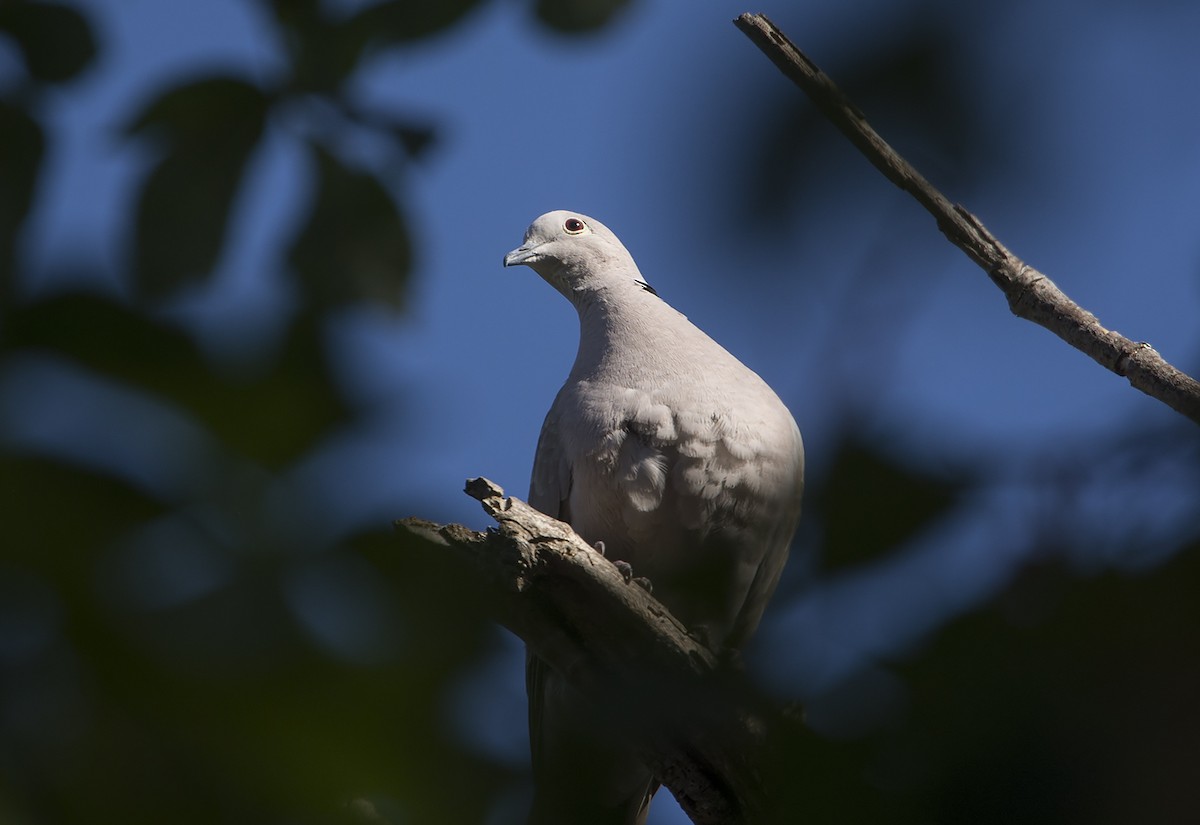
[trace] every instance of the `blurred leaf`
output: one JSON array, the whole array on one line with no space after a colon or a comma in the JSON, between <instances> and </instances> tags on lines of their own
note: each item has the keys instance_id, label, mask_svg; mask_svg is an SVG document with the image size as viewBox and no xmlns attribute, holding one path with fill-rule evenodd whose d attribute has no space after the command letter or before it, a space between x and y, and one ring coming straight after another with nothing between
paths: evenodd
<instances>
[{"instance_id":1,"label":"blurred leaf","mask_svg":"<svg viewBox=\"0 0 1200 825\"><path fill-rule=\"evenodd\" d=\"M345 423L350 414L333 380L325 354L320 319L311 315L303 315L290 329L283 347L269 372L253 380L228 384L227 402L210 408L214 429L242 454L255 457L274 467L283 466L306 452L339 425Z\"/></svg>"},{"instance_id":2,"label":"blurred leaf","mask_svg":"<svg viewBox=\"0 0 1200 825\"><path fill-rule=\"evenodd\" d=\"M322 309L353 302L371 300L398 307L402 305L404 287L411 265L412 250L406 223L389 194L373 175L348 169L324 150L316 148L314 153L318 163L318 184L316 198L307 224L293 245L288 260L299 281L308 306Z\"/></svg>"},{"instance_id":3,"label":"blurred leaf","mask_svg":"<svg viewBox=\"0 0 1200 825\"><path fill-rule=\"evenodd\" d=\"M90 570L85 563L90 548L103 547L132 527L163 511L163 506L119 480L47 459L0 452L0 515L5 535L0 556L4 561L35 569L55 571L55 578L67 578L86 591L91 587Z\"/></svg>"},{"instance_id":4,"label":"blurred leaf","mask_svg":"<svg viewBox=\"0 0 1200 825\"><path fill-rule=\"evenodd\" d=\"M440 33L454 25L479 4L479 0L393 0L374 5L362 11L353 18L350 24L363 34L364 40L375 39L386 43L405 42L428 37Z\"/></svg>"},{"instance_id":5,"label":"blurred leaf","mask_svg":"<svg viewBox=\"0 0 1200 825\"><path fill-rule=\"evenodd\" d=\"M368 534L327 555L331 558L386 560L384 569L368 562L368 574L382 581L393 601L404 642L395 647L389 660L374 666L354 666L322 655L280 625L295 622L281 593L286 587L288 560L240 579L233 588L181 608L121 618L133 656L123 673L102 665L110 705L133 708L139 723L155 734L176 755L191 754L189 761L237 810L287 812L286 819L302 822L327 821L340 804L367 793L401 800L409 822L436 823L479 822L503 772L462 750L446 737L442 710L447 683L479 655L492 628L472 607L444 597L427 563L390 535ZM261 637L260 624L275 627L275 642L248 662L219 640L237 634ZM152 649L170 650L169 657L139 655L138 638L150 634L159 637ZM117 779L123 787L138 782L136 764ZM474 793L446 795L459 782L468 783Z\"/></svg>"},{"instance_id":6,"label":"blurred leaf","mask_svg":"<svg viewBox=\"0 0 1200 825\"><path fill-rule=\"evenodd\" d=\"M144 386L147 379L154 379L167 388L178 373L186 373L190 381L201 366L199 356L191 342L176 330L161 326L100 296L88 294L64 294L29 306L13 316L11 324L0 333L4 349L11 352L23 348L41 348L64 355L100 372L138 386Z\"/></svg>"},{"instance_id":7,"label":"blurred leaf","mask_svg":"<svg viewBox=\"0 0 1200 825\"><path fill-rule=\"evenodd\" d=\"M856 103L880 122L917 142L958 160L966 158L973 100L964 94L952 70L957 60L956 50L961 47L956 37L940 23L921 20L912 31L903 32L884 49L873 49L844 79L843 88Z\"/></svg>"},{"instance_id":8,"label":"blurred leaf","mask_svg":"<svg viewBox=\"0 0 1200 825\"><path fill-rule=\"evenodd\" d=\"M834 459L830 474L810 511L823 521L825 538L822 566L827 569L857 565L885 555L947 513L956 500L960 487L951 481L922 474L917 468L902 465L871 447L851 441L844 441Z\"/></svg>"},{"instance_id":9,"label":"blurred leaf","mask_svg":"<svg viewBox=\"0 0 1200 825\"><path fill-rule=\"evenodd\" d=\"M446 578L446 568L438 558L442 548L420 547L421 542L411 535L371 534L355 538L348 549L370 562L397 595L404 627L411 631L409 647L394 672L396 683L392 697L401 684L411 705L404 713L410 718L390 729L397 750L406 754L407 772L391 781L415 822L484 822L484 813L506 771L487 763L446 733L446 723L451 713L447 697L452 681L489 649L501 632L483 611L483 600L466 598L457 581ZM472 787L472 794L447 794L447 777L455 777L449 787ZM382 702L395 703L386 687L377 694Z\"/></svg>"},{"instance_id":10,"label":"blurred leaf","mask_svg":"<svg viewBox=\"0 0 1200 825\"><path fill-rule=\"evenodd\" d=\"M982 129L978 129L980 100L965 92L957 82L958 42L941 24L917 22L907 27L897 26L883 42L872 41L844 68L835 70L833 78L885 139L943 186L960 178L989 170L971 167L971 160L978 160ZM796 88L782 83L760 98L757 131L741 163L729 164L730 190L741 194L730 202L740 205L740 220L747 228L769 230L778 223L780 209L821 209L822 199L812 197L813 192L847 185L842 163L858 163L861 159L847 151L846 141Z\"/></svg>"},{"instance_id":11,"label":"blurred leaf","mask_svg":"<svg viewBox=\"0 0 1200 825\"><path fill-rule=\"evenodd\" d=\"M383 133L400 144L409 158L418 160L436 141L437 135L436 128L427 122L415 121L388 111L367 108L339 100L339 111L356 124L368 129Z\"/></svg>"},{"instance_id":12,"label":"blurred leaf","mask_svg":"<svg viewBox=\"0 0 1200 825\"><path fill-rule=\"evenodd\" d=\"M385 132L400 144L409 158L416 160L435 144L437 137L436 129L430 124L402 119L387 112L369 111L359 108L345 108L346 113L357 122L368 128Z\"/></svg>"},{"instance_id":13,"label":"blurred leaf","mask_svg":"<svg viewBox=\"0 0 1200 825\"><path fill-rule=\"evenodd\" d=\"M1160 568L1140 577L1113 573L1081 579L1054 562L1030 567L991 608L950 626L917 660L903 668L911 686L911 712L905 725L890 736L897 755L904 752L924 763L923 777L906 790L934 816L910 820L953 822L1085 822L1112 825L1134 821L1183 824L1194 819L1200 786L1200 712L1194 698L1200 694L1200 545L1193 544Z\"/></svg>"},{"instance_id":14,"label":"blurred leaf","mask_svg":"<svg viewBox=\"0 0 1200 825\"><path fill-rule=\"evenodd\" d=\"M509 777L507 771L464 749L445 732L446 685L478 656L491 631L468 605L420 595L429 585L427 566L390 535L363 536L335 553L347 557L389 554L405 562L401 578L388 580L413 643L395 648L389 661L373 666L353 665L325 656L302 640L284 597L289 562L280 556L273 569L248 570L224 590L177 607L149 610L94 598L94 590L57 586L68 614L43 662L32 656L5 670L6 698L26 697L21 709L35 715L18 738L0 737L0 759L22 767L5 775L5 790L38 814L32 821L152 823L263 822L323 823L352 822L343 809L350 800L369 795L405 814L399 821L452 825L485 821L486 807ZM250 662L212 643L235 633L262 638L265 625L275 640ZM104 554L74 554L56 569L86 581ZM70 668L54 668L52 651L69 650ZM66 491L90 496L88 490L69 486Z\"/></svg>"},{"instance_id":15,"label":"blurred leaf","mask_svg":"<svg viewBox=\"0 0 1200 825\"><path fill-rule=\"evenodd\" d=\"M185 285L209 278L220 254L230 216L229 211L241 182L243 170L261 135L268 109L268 98L258 89L238 79L212 78L171 90L152 103L129 127L130 134L157 136L164 142L164 156L152 170L144 184L138 208L135 279L140 294L153 299L165 297Z\"/></svg>"},{"instance_id":16,"label":"blurred leaf","mask_svg":"<svg viewBox=\"0 0 1200 825\"><path fill-rule=\"evenodd\" d=\"M410 157L416 159L422 156L436 141L436 130L428 126L419 126L411 124L399 124L392 127L393 131L404 146Z\"/></svg>"},{"instance_id":17,"label":"blurred leaf","mask_svg":"<svg viewBox=\"0 0 1200 825\"><path fill-rule=\"evenodd\" d=\"M870 732L851 739L786 742L769 767L774 774L793 777L794 798L788 800L789 822L930 825L1084 822L1099 825L1145 822L1186 825L1194 819L1200 786L1200 657L1195 641L1200 633L1200 544L1193 542L1166 565L1145 575L1129 576L1113 572L1082 578L1055 562L1032 565L990 605L943 628L930 644L890 671L901 687L900 711ZM861 715L876 715L876 708L863 705Z\"/></svg>"},{"instance_id":18,"label":"blurred leaf","mask_svg":"<svg viewBox=\"0 0 1200 825\"><path fill-rule=\"evenodd\" d=\"M54 3L8 2L0 5L0 29L12 35L21 51L30 74L36 79L47 82L62 82L73 78L94 60L97 49L90 25L80 13L67 6Z\"/></svg>"},{"instance_id":19,"label":"blurred leaf","mask_svg":"<svg viewBox=\"0 0 1200 825\"><path fill-rule=\"evenodd\" d=\"M538 18L547 26L560 32L573 34L591 32L607 24L621 11L630 4L630 0L537 0L535 11Z\"/></svg>"},{"instance_id":20,"label":"blurred leaf","mask_svg":"<svg viewBox=\"0 0 1200 825\"><path fill-rule=\"evenodd\" d=\"M321 10L321 0L265 0L266 5L269 5L277 21L284 25L292 25L299 18L316 16Z\"/></svg>"},{"instance_id":21,"label":"blurred leaf","mask_svg":"<svg viewBox=\"0 0 1200 825\"><path fill-rule=\"evenodd\" d=\"M896 804L870 782L864 775L870 752L863 742L824 739L808 730L798 735L772 737L770 758L764 760L764 784L777 790L777 798L770 800L773 808L764 822L768 825L792 825L799 822L808 825L891 825L905 821L897 816Z\"/></svg>"},{"instance_id":22,"label":"blurred leaf","mask_svg":"<svg viewBox=\"0 0 1200 825\"><path fill-rule=\"evenodd\" d=\"M57 352L107 376L165 398L195 416L234 451L273 467L283 466L305 452L349 415L329 374L317 322L307 318L294 325L277 359L263 375L241 379L215 374L186 336L96 296L64 295L40 303L14 314L2 340L7 348L36 347Z\"/></svg>"},{"instance_id":23,"label":"blurred leaf","mask_svg":"<svg viewBox=\"0 0 1200 825\"><path fill-rule=\"evenodd\" d=\"M132 134L144 134L156 130L163 132L168 140L182 144L203 144L227 131L241 132L245 135L257 135L261 129L266 99L259 89L237 78L215 77L170 89L147 106L127 129Z\"/></svg>"},{"instance_id":24,"label":"blurred leaf","mask_svg":"<svg viewBox=\"0 0 1200 825\"><path fill-rule=\"evenodd\" d=\"M293 66L293 86L303 90L334 94L372 48L399 44L433 36L448 29L478 4L480 0L396 0L374 4L344 19L327 13L320 5L309 0L272 0L272 8L276 18L287 31Z\"/></svg>"},{"instance_id":25,"label":"blurred leaf","mask_svg":"<svg viewBox=\"0 0 1200 825\"><path fill-rule=\"evenodd\" d=\"M30 208L40 170L45 143L41 129L37 122L24 111L0 101L0 316L6 309L14 297L16 270L14 255L16 235Z\"/></svg>"},{"instance_id":26,"label":"blurred leaf","mask_svg":"<svg viewBox=\"0 0 1200 825\"><path fill-rule=\"evenodd\" d=\"M288 32L287 42L291 50L292 73L290 86L293 91L337 96L339 89L362 59L366 42L364 34L353 25L329 21L316 10L289 9L283 16Z\"/></svg>"}]
</instances>

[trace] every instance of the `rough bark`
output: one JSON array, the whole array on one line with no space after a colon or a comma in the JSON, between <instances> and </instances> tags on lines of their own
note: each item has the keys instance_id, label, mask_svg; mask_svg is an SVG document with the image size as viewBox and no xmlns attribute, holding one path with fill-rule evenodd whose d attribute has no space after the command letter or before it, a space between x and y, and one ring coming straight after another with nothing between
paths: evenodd
<instances>
[{"instance_id":1,"label":"rough bark","mask_svg":"<svg viewBox=\"0 0 1200 825\"><path fill-rule=\"evenodd\" d=\"M436 553L464 583L464 591L484 594L490 612L594 702L607 723L621 727L694 823L758 823L772 819L766 805L770 795L762 768L775 736L798 727L753 692L737 668L699 643L645 588L624 578L616 566L561 522L542 514L485 479L472 479L466 489L499 524L482 534L454 524L444 526L413 518L397 522L397 528L421 540L412 544L423 552Z\"/></svg>"}]
</instances>

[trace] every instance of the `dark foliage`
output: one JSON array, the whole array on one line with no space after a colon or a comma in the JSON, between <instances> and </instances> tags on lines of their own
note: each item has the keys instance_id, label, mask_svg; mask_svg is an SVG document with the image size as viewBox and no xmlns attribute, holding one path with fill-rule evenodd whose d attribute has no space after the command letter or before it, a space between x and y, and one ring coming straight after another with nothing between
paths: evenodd
<instances>
[{"instance_id":1,"label":"dark foliage","mask_svg":"<svg viewBox=\"0 0 1200 825\"><path fill-rule=\"evenodd\" d=\"M171 85L141 107L121 139L144 148L150 160L128 217L126 299L79 290L31 300L16 246L45 174L48 139L40 101L87 74L106 49L86 17L86 3L0 3L0 36L11 43L25 72L0 92L0 365L36 363L83 377L96 392L53 415L87 424L78 450L66 454L13 445L0 418L0 820L36 823L370 822L365 801L391 823L483 822L527 777L478 754L449 731L446 690L496 643L490 622L387 531L336 539L320 528L326 503L310 492L280 489L280 476L353 427L359 414L331 373L324 338L327 320L350 304L401 307L423 252L410 230L402 177L354 165L337 151L340 128L366 129L391 151L392 171L426 160L440 125L404 112L362 111L342 91L365 56L446 36L475 10L480 0L379 2L339 17L317 0L261 0L288 51L288 74L269 89L237 75L212 74ZM1200 689L1195 532L1170 538L1180 557L1145 575L1081 574L1068 560L1082 535L1045 529L1045 561L1028 567L988 605L945 628L923 648L872 663L900 696L895 711L865 733L791 742L767 770L794 777L795 798L784 801L797 822L1184 822L1198 810L1200 718L1192 700ZM277 257L295 299L273 352L244 353L245 363L215 363L161 308L212 281L230 242L233 211L267 135L285 121L311 161L311 198ZM811 479L810 518L827 540L818 576L854 575L894 557L898 547L952 519L989 481L986 457L969 457L951 473L886 449L865 433L850 433L828 467ZM955 149L971 131L976 102L946 81L952 38L928 21L857 64L847 89L872 107L884 106L969 180ZM740 199L748 216L787 204L796 178L823 174L822 132L809 113L788 124L765 124ZM1028 484L1043 485L1049 511L1091 473L1130 472L1158 460L1178 461L1193 476L1200 450L1193 432L1168 428L1112 437L1104 464L1069 455ZM528 4L539 24L566 41L617 22L629 0L559 0ZM146 472L115 476L93 458L101 452L137 454ZM297 128L294 113L315 102L331 115L325 130Z\"/></svg>"}]
</instances>

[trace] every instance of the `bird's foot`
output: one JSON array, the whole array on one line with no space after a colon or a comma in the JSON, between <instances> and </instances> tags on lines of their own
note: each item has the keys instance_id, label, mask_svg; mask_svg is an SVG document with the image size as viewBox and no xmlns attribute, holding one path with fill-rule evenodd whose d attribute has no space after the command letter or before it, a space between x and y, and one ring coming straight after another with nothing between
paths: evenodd
<instances>
[{"instance_id":1,"label":"bird's foot","mask_svg":"<svg viewBox=\"0 0 1200 825\"><path fill-rule=\"evenodd\" d=\"M653 585L647 577L634 577L632 565L626 561L620 560L614 560L613 563L619 573L622 577L626 584L633 583L637 584L649 593L653 593ZM606 556L606 547L604 541L598 541L593 544L593 548L603 556Z\"/></svg>"},{"instance_id":2,"label":"bird's foot","mask_svg":"<svg viewBox=\"0 0 1200 825\"><path fill-rule=\"evenodd\" d=\"M633 570L631 565L627 562L619 560L612 562L627 585L629 583L633 580Z\"/></svg>"}]
</instances>

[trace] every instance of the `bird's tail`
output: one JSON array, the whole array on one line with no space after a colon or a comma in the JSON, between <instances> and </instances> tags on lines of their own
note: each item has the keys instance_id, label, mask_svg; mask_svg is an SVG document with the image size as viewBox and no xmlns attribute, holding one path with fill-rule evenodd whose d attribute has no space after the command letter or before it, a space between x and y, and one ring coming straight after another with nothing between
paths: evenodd
<instances>
[{"instance_id":1,"label":"bird's tail","mask_svg":"<svg viewBox=\"0 0 1200 825\"><path fill-rule=\"evenodd\" d=\"M527 656L527 687L529 699L530 733L535 790L529 825L644 825L652 798L659 785L631 748L616 740L597 722L590 703L573 689L551 668L534 655Z\"/></svg>"}]
</instances>

